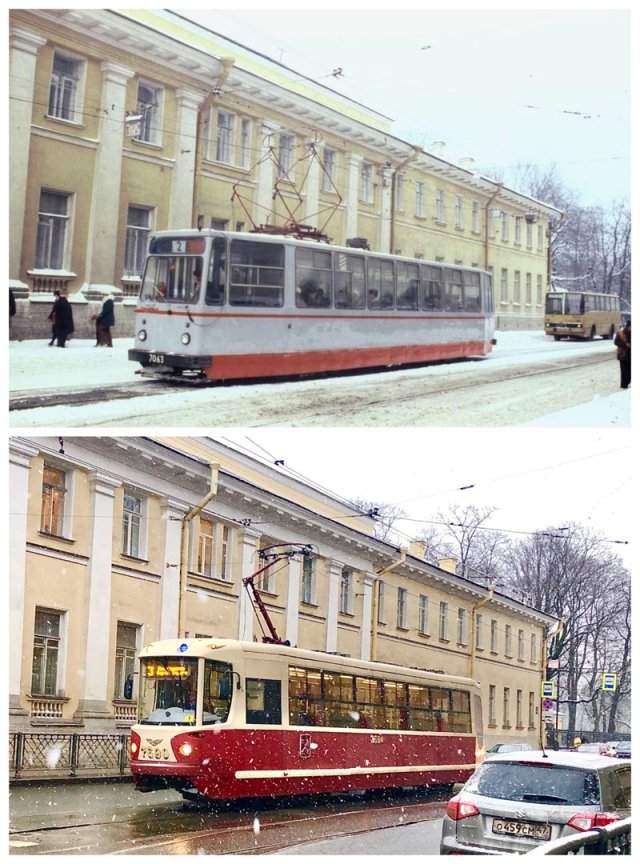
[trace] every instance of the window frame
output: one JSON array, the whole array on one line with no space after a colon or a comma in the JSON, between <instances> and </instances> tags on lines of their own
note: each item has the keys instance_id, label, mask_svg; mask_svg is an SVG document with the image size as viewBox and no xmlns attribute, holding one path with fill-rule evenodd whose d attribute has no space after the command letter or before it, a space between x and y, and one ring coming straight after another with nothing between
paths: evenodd
<instances>
[{"instance_id":1,"label":"window frame","mask_svg":"<svg viewBox=\"0 0 640 864\"><path fill-rule=\"evenodd\" d=\"M422 635L429 635L429 599L428 595L420 594L418 600L418 632Z\"/></svg>"},{"instance_id":2,"label":"window frame","mask_svg":"<svg viewBox=\"0 0 640 864\"><path fill-rule=\"evenodd\" d=\"M58 697L62 691L61 680L62 665L64 662L64 645L66 612L48 607L36 605L34 610L30 691L30 695L40 697ZM37 633L37 620L39 614L57 617L58 629L57 634ZM55 652L55 679L53 692L47 692L47 677L49 649L49 641L53 642L51 650ZM35 670L37 639L44 640L43 646L44 650L44 661L40 663L40 679L37 690L33 686Z\"/></svg>"},{"instance_id":3,"label":"window frame","mask_svg":"<svg viewBox=\"0 0 640 864\"><path fill-rule=\"evenodd\" d=\"M67 268L69 256L71 214L73 199L73 194L41 186L38 208L36 228L34 264L34 269L39 270L63 271ZM65 213L53 213L44 210L42 200L43 193L64 199ZM62 235L59 253L54 253L54 243L56 239L54 235L60 231ZM46 245L44 260L40 258L41 241ZM60 261L53 260L54 254L59 254ZM44 223L46 218L48 224Z\"/></svg>"},{"instance_id":4,"label":"window frame","mask_svg":"<svg viewBox=\"0 0 640 864\"><path fill-rule=\"evenodd\" d=\"M403 587L397 587L397 606L396 625L398 629L407 629L407 616L408 594L408 590Z\"/></svg>"},{"instance_id":5,"label":"window frame","mask_svg":"<svg viewBox=\"0 0 640 864\"><path fill-rule=\"evenodd\" d=\"M123 274L128 277L142 278L148 250L149 239L153 231L153 216L155 208L129 204L127 206L125 247L123 267ZM132 209L147 214L147 226L142 226L129 224ZM141 257L141 265L139 269L135 269L135 263ZM140 249L142 238L144 238L142 255ZM130 267L132 257L134 261L134 268Z\"/></svg>"},{"instance_id":6,"label":"window frame","mask_svg":"<svg viewBox=\"0 0 640 864\"><path fill-rule=\"evenodd\" d=\"M47 94L47 110L46 117L56 121L78 125L83 125L82 121L87 62L86 58L60 48L54 48L52 57ZM74 64L78 67L78 74L72 92L72 105L68 117L50 112L52 90L55 74L55 65L57 57Z\"/></svg>"},{"instance_id":7,"label":"window frame","mask_svg":"<svg viewBox=\"0 0 640 864\"><path fill-rule=\"evenodd\" d=\"M353 615L353 578L354 574L352 569L348 567L343 567L341 573L339 600L339 613L345 615Z\"/></svg>"},{"instance_id":8,"label":"window frame","mask_svg":"<svg viewBox=\"0 0 640 864\"><path fill-rule=\"evenodd\" d=\"M133 703L137 700L132 689L132 696L127 699L124 694L124 687L129 674L134 675L139 649L140 625L118 620L116 622L116 639L114 665L113 696L114 700L124 700ZM119 631L121 626L132 630L134 635L135 648L127 646L119 645ZM118 675L119 664L121 669L120 680ZM118 684L120 684L120 692L118 692ZM130 669L129 673L126 669Z\"/></svg>"},{"instance_id":9,"label":"window frame","mask_svg":"<svg viewBox=\"0 0 640 864\"><path fill-rule=\"evenodd\" d=\"M438 637L440 641L448 641L448 601L439 601L439 618Z\"/></svg>"},{"instance_id":10,"label":"window frame","mask_svg":"<svg viewBox=\"0 0 640 864\"><path fill-rule=\"evenodd\" d=\"M146 513L148 500L146 495L131 487L125 486L123 490L122 517L122 541L121 554L125 557L141 560L146 560ZM127 496L139 501L141 510L137 513L127 509L126 504ZM137 529L138 533L137 544L137 550L134 554L132 539L132 527L134 520L137 520Z\"/></svg>"},{"instance_id":11,"label":"window frame","mask_svg":"<svg viewBox=\"0 0 640 864\"><path fill-rule=\"evenodd\" d=\"M138 128L138 133L133 139L136 143L160 147L162 146L162 127L164 112L165 88L143 77L136 79L136 111L143 116ZM153 94L154 102L143 102L140 98L140 88L144 88ZM151 110L149 111L144 106L150 106Z\"/></svg>"}]
</instances>

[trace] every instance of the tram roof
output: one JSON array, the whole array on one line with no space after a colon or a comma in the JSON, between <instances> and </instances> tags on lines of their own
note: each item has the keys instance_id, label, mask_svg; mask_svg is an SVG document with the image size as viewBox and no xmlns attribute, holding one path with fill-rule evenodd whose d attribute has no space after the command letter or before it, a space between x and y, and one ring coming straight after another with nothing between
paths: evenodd
<instances>
[{"instance_id":1,"label":"tram roof","mask_svg":"<svg viewBox=\"0 0 640 864\"><path fill-rule=\"evenodd\" d=\"M342 667L365 671L418 677L442 684L446 682L475 686L479 686L476 680L467 677L449 674L444 671L410 667L378 661L368 661L343 655L286 646L213 637L209 638L194 638L186 637L182 639L161 640L151 643L142 649L139 657L171 656L188 658L201 657L215 658L216 651L223 649L244 653L285 656L289 659L317 663L329 663L334 666ZM187 649L179 650L182 645L188 645Z\"/></svg>"}]
</instances>

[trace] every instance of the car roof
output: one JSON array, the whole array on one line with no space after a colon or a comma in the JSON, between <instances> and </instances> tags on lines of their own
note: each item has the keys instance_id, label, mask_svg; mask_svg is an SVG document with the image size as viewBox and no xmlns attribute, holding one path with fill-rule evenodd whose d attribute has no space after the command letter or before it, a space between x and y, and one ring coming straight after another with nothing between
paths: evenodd
<instances>
[{"instance_id":1,"label":"car roof","mask_svg":"<svg viewBox=\"0 0 640 864\"><path fill-rule=\"evenodd\" d=\"M492 766L500 762L515 763L521 762L526 764L537 763L541 765L554 765L595 770L611 767L620 767L620 761L615 758L602 755L597 753L587 752L560 751L548 750L531 750L529 751L519 751L508 753L498 753L491 761Z\"/></svg>"}]
</instances>

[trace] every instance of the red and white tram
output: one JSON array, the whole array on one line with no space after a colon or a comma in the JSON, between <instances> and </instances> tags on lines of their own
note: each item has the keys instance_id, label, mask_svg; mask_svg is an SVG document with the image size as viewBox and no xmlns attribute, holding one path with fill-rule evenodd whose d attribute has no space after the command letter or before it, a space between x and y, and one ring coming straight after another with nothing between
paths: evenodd
<instances>
[{"instance_id":1,"label":"red and white tram","mask_svg":"<svg viewBox=\"0 0 640 864\"><path fill-rule=\"evenodd\" d=\"M288 647L219 639L186 639L156 642L141 651L139 717L131 732L131 770L139 791L173 787L189 798L196 794L213 799L305 794L391 787L451 784L467 779L483 756L483 727L479 685L471 679Z\"/></svg>"},{"instance_id":2,"label":"red and white tram","mask_svg":"<svg viewBox=\"0 0 640 864\"><path fill-rule=\"evenodd\" d=\"M136 338L128 359L138 361L148 372L159 375L187 375L205 380L224 380L285 376L398 365L485 355L492 349L495 322L490 275L480 270L376 253L276 235L185 230L156 233L151 239L136 312Z\"/></svg>"}]
</instances>

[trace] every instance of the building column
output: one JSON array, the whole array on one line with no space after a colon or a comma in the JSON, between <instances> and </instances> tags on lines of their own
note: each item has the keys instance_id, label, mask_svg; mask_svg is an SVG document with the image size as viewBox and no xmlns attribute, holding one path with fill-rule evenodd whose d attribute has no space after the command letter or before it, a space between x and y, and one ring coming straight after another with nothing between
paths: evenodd
<instances>
[{"instance_id":1,"label":"building column","mask_svg":"<svg viewBox=\"0 0 640 864\"><path fill-rule=\"evenodd\" d=\"M254 611L246 589L241 580L256 571L256 555L260 534L245 528L241 538L241 572L239 592L238 639L242 641L253 641L254 625Z\"/></svg>"},{"instance_id":2,"label":"building column","mask_svg":"<svg viewBox=\"0 0 640 864\"><path fill-rule=\"evenodd\" d=\"M311 161L308 170L304 192L305 196L304 207L304 214L303 219L304 223L316 227L319 225L320 189L321 167L317 157L313 156L312 146L319 150L322 146L322 142L314 140L305 142L307 147Z\"/></svg>"},{"instance_id":3,"label":"building column","mask_svg":"<svg viewBox=\"0 0 640 864\"><path fill-rule=\"evenodd\" d=\"M362 162L362 157L358 154L352 153L347 155L346 161L347 173L345 204L345 240L354 237L358 236L358 211L360 178Z\"/></svg>"},{"instance_id":4,"label":"building column","mask_svg":"<svg viewBox=\"0 0 640 864\"><path fill-rule=\"evenodd\" d=\"M331 559L329 563L328 584L327 618L326 627L326 652L333 653L337 652L338 636L338 616L341 582L343 566L342 562Z\"/></svg>"},{"instance_id":5,"label":"building column","mask_svg":"<svg viewBox=\"0 0 640 864\"><path fill-rule=\"evenodd\" d=\"M292 646L297 646L298 642L299 620L300 589L302 570L302 559L294 557L288 560L288 582L286 616L286 628L285 639L289 641Z\"/></svg>"},{"instance_id":6,"label":"building column","mask_svg":"<svg viewBox=\"0 0 640 864\"><path fill-rule=\"evenodd\" d=\"M269 149L274 146L274 133L278 127L273 123L263 122L259 131L259 149L258 158L259 162L256 169L256 190L253 219L256 225L266 224L273 213L274 159Z\"/></svg>"},{"instance_id":7,"label":"building column","mask_svg":"<svg viewBox=\"0 0 640 864\"><path fill-rule=\"evenodd\" d=\"M172 639L179 638L178 627L178 618L180 583L181 536L183 516L187 513L189 507L171 499L163 501L161 508L161 517L165 526L165 539L161 585L161 602L159 639Z\"/></svg>"},{"instance_id":8,"label":"building column","mask_svg":"<svg viewBox=\"0 0 640 864\"><path fill-rule=\"evenodd\" d=\"M380 252L393 254L394 250L390 249L391 229L391 224L392 182L393 170L386 168L382 168L381 173L381 210L379 224L379 243L378 248Z\"/></svg>"},{"instance_id":9,"label":"building column","mask_svg":"<svg viewBox=\"0 0 640 864\"><path fill-rule=\"evenodd\" d=\"M102 89L99 103L101 107L98 137L99 141L96 153L86 259L85 282L81 290L87 299L100 299L110 292L121 293L121 289L115 285L116 256L120 210L121 183L127 82L135 74L132 70L118 64L105 61L101 64L102 76Z\"/></svg>"},{"instance_id":10,"label":"building column","mask_svg":"<svg viewBox=\"0 0 640 864\"><path fill-rule=\"evenodd\" d=\"M90 552L88 568L87 617L84 664L84 686L75 715L76 719L112 719L112 711L108 683L111 659L110 648L110 636L112 624L111 605L112 577L112 553L114 492L121 485L119 481L94 470L89 476L92 502Z\"/></svg>"},{"instance_id":11,"label":"building column","mask_svg":"<svg viewBox=\"0 0 640 864\"><path fill-rule=\"evenodd\" d=\"M23 643L24 617L24 605L26 578L26 561L27 521L29 501L29 475L32 460L38 453L38 449L25 443L10 439L10 491L11 499L9 533L9 600L10 604L9 633L9 716L26 716L28 712L22 707L20 698L21 694L22 665L25 647Z\"/></svg>"},{"instance_id":12,"label":"building column","mask_svg":"<svg viewBox=\"0 0 640 864\"><path fill-rule=\"evenodd\" d=\"M361 649L360 658L363 660L371 660L371 633L372 621L373 599L373 588L376 577L372 574L361 574L363 590L362 622L361 635Z\"/></svg>"},{"instance_id":13,"label":"building column","mask_svg":"<svg viewBox=\"0 0 640 864\"><path fill-rule=\"evenodd\" d=\"M46 43L46 39L20 28L11 28L10 39L10 74L9 81L10 101L9 129L10 183L10 216L9 285L17 296L28 296L28 285L21 280L21 266L31 129L34 98L34 87L38 50Z\"/></svg>"},{"instance_id":14,"label":"building column","mask_svg":"<svg viewBox=\"0 0 640 864\"><path fill-rule=\"evenodd\" d=\"M179 88L176 94L177 109L176 116L175 161L169 206L169 229L181 229L194 227L193 209L195 176L195 166L196 144L198 133L198 112L206 94Z\"/></svg>"}]
</instances>

